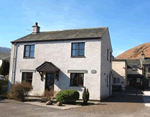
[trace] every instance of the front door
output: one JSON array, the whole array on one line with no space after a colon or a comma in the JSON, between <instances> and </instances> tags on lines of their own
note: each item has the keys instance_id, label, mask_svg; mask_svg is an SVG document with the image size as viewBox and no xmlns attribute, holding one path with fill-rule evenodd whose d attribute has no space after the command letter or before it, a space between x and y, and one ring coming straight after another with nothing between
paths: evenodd
<instances>
[{"instance_id":1,"label":"front door","mask_svg":"<svg viewBox=\"0 0 150 117\"><path fill-rule=\"evenodd\" d=\"M46 76L45 86L45 90L52 91L54 91L54 73L47 73Z\"/></svg>"}]
</instances>

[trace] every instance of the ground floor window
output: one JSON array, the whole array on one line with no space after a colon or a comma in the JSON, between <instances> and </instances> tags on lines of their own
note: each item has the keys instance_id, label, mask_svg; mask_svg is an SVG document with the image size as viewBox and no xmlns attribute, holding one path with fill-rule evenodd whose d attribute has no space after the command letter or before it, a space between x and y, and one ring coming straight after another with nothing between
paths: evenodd
<instances>
[{"instance_id":1,"label":"ground floor window","mask_svg":"<svg viewBox=\"0 0 150 117\"><path fill-rule=\"evenodd\" d=\"M31 72L22 72L22 82L28 82L32 84L32 79L33 73Z\"/></svg>"},{"instance_id":2,"label":"ground floor window","mask_svg":"<svg viewBox=\"0 0 150 117\"><path fill-rule=\"evenodd\" d=\"M70 86L83 86L84 73L71 73L70 84Z\"/></svg>"}]
</instances>

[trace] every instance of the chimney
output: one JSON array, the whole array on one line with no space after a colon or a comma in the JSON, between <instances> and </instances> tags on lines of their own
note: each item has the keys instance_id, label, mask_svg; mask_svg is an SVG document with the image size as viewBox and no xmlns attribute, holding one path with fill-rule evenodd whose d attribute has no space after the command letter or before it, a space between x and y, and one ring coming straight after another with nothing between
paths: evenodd
<instances>
[{"instance_id":1,"label":"chimney","mask_svg":"<svg viewBox=\"0 0 150 117\"><path fill-rule=\"evenodd\" d=\"M143 63L144 59L145 61L145 55L143 50L142 52L140 61L142 70L144 68ZM143 73L142 72L142 74L143 74Z\"/></svg>"},{"instance_id":2,"label":"chimney","mask_svg":"<svg viewBox=\"0 0 150 117\"><path fill-rule=\"evenodd\" d=\"M32 32L32 34L36 34L40 32L40 26L39 28L37 21L34 26L31 27L33 27Z\"/></svg>"},{"instance_id":3,"label":"chimney","mask_svg":"<svg viewBox=\"0 0 150 117\"><path fill-rule=\"evenodd\" d=\"M142 51L141 58L143 61L145 58L145 56L144 51Z\"/></svg>"}]
</instances>

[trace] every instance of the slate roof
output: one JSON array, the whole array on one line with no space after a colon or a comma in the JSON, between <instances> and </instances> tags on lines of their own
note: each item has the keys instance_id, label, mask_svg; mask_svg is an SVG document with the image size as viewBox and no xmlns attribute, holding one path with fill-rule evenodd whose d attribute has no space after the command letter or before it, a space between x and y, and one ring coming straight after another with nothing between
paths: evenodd
<instances>
[{"instance_id":1,"label":"slate roof","mask_svg":"<svg viewBox=\"0 0 150 117\"><path fill-rule=\"evenodd\" d=\"M45 61L43 64L36 68L37 71L40 72L54 72L59 71L59 68L54 65L53 63Z\"/></svg>"},{"instance_id":2,"label":"slate roof","mask_svg":"<svg viewBox=\"0 0 150 117\"><path fill-rule=\"evenodd\" d=\"M132 60L126 60L128 69L129 68L132 68L134 66L132 65L137 65L138 68L140 68L140 60L136 59Z\"/></svg>"},{"instance_id":3,"label":"slate roof","mask_svg":"<svg viewBox=\"0 0 150 117\"><path fill-rule=\"evenodd\" d=\"M14 41L12 41L12 43L23 42L29 42L40 41L59 40L63 40L78 39L85 39L89 38L87 39L97 38L101 38L106 31L107 29L108 31L108 27L99 27L101 28L97 28L81 29L74 29L68 30L56 31L44 32L40 32L36 34L30 34L18 39Z\"/></svg>"},{"instance_id":4,"label":"slate roof","mask_svg":"<svg viewBox=\"0 0 150 117\"><path fill-rule=\"evenodd\" d=\"M10 53L4 53L0 52L0 60L10 60Z\"/></svg>"},{"instance_id":5,"label":"slate roof","mask_svg":"<svg viewBox=\"0 0 150 117\"><path fill-rule=\"evenodd\" d=\"M141 62L144 64L150 64L150 59L146 59Z\"/></svg>"}]
</instances>

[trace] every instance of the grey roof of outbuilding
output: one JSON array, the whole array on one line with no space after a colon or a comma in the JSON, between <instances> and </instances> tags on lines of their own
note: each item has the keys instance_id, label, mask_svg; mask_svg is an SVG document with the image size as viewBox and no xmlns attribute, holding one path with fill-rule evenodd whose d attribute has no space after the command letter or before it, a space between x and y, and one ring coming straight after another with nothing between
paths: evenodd
<instances>
[{"instance_id":1,"label":"grey roof of outbuilding","mask_svg":"<svg viewBox=\"0 0 150 117\"><path fill-rule=\"evenodd\" d=\"M141 62L145 65L148 64L150 64L150 59L146 59Z\"/></svg>"},{"instance_id":2,"label":"grey roof of outbuilding","mask_svg":"<svg viewBox=\"0 0 150 117\"><path fill-rule=\"evenodd\" d=\"M128 69L129 68L132 68L134 66L132 65L137 65L138 68L140 68L140 60L136 59L132 60L126 60Z\"/></svg>"},{"instance_id":3,"label":"grey roof of outbuilding","mask_svg":"<svg viewBox=\"0 0 150 117\"><path fill-rule=\"evenodd\" d=\"M63 40L78 39L85 39L89 38L87 39L97 38L101 38L108 28L109 27L99 27L101 28L97 28L81 29L74 29L68 30L56 31L44 32L40 32L36 34L32 34L32 33L16 40L14 41L12 41L12 43L25 42L43 41L58 40Z\"/></svg>"}]
</instances>

